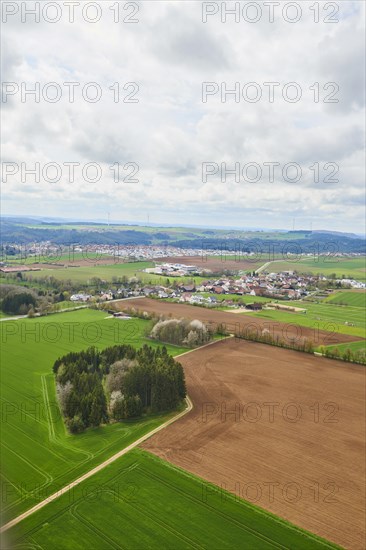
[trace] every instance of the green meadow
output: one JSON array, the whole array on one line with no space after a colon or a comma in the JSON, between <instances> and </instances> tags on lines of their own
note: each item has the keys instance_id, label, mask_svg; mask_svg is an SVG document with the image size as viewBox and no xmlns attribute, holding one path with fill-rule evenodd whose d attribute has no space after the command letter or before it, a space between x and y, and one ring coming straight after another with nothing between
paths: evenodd
<instances>
[{"instance_id":1,"label":"green meadow","mask_svg":"<svg viewBox=\"0 0 366 550\"><path fill-rule=\"evenodd\" d=\"M52 276L59 280L65 280L69 279L74 282L86 283L91 281L91 279L95 277L111 282L113 277L129 277L138 276L144 278L149 275L141 271L144 269L155 265L151 262L140 262L118 263L107 265L103 265L99 262L92 262L88 265L77 267L77 264L62 268L41 269L40 271L34 272L34 276L37 277Z\"/></svg>"},{"instance_id":2,"label":"green meadow","mask_svg":"<svg viewBox=\"0 0 366 550\"><path fill-rule=\"evenodd\" d=\"M336 348L342 353L346 351L347 349L351 349L354 352L358 351L361 352L366 352L366 340L362 341L360 341L343 344L328 346L326 347L330 349L334 349Z\"/></svg>"},{"instance_id":3,"label":"green meadow","mask_svg":"<svg viewBox=\"0 0 366 550\"><path fill-rule=\"evenodd\" d=\"M128 421L106 425L77 435L70 435L66 430L57 403L52 367L55 360L70 351L78 351L94 345L101 349L116 344L130 344L137 348L147 343L155 348L159 343L146 339L145 334L151 325L150 321L139 319L126 320L109 318L105 312L85 309L77 311L56 314L45 317L1 322L0 327L2 344L1 355L1 400L2 414L1 433L2 485L3 493L4 519L9 520L36 503L36 495L39 490L46 496L54 492L129 444L164 421L169 415L150 416L136 421ZM185 352L185 348L166 345L168 351L173 355Z\"/></svg>"},{"instance_id":4,"label":"green meadow","mask_svg":"<svg viewBox=\"0 0 366 550\"><path fill-rule=\"evenodd\" d=\"M103 265L99 262L91 262L90 265L80 266L76 263L68 267L58 268L46 268L33 272L27 272L24 276L34 278L53 277L61 281L70 280L75 283L86 284L90 284L93 278L98 278L112 283L113 278L119 278L125 276L128 278L132 277L136 277L146 284L160 284L164 285L168 278L170 282L176 281L180 283L193 281L199 282L207 279L207 277L203 278L198 276L194 277L169 277L151 274L144 272L143 269L154 267L156 263L147 261L143 262L116 263L108 265Z\"/></svg>"},{"instance_id":5,"label":"green meadow","mask_svg":"<svg viewBox=\"0 0 366 550\"><path fill-rule=\"evenodd\" d=\"M359 307L334 305L330 303L314 303L305 301L281 302L279 304L303 308L307 310L306 314L299 312L297 313L278 310L260 310L259 312L245 313L247 315L258 317L269 320L295 324L306 327L313 328L315 332L318 330L326 330L330 332L337 333L347 334L365 338L365 334L366 322L364 310ZM347 322L355 325L353 326L344 324Z\"/></svg>"},{"instance_id":6,"label":"green meadow","mask_svg":"<svg viewBox=\"0 0 366 550\"><path fill-rule=\"evenodd\" d=\"M65 550L81 550L87 547L96 550L103 550L125 548L131 550L170 548L177 550L191 548L213 549L254 548L264 550L276 548L290 548L316 550L338 547L220 489L140 449L134 449L70 491L27 518L6 533L9 543L24 550L39 548L46 550L61 548Z\"/></svg>"},{"instance_id":7,"label":"green meadow","mask_svg":"<svg viewBox=\"0 0 366 550\"><path fill-rule=\"evenodd\" d=\"M332 294L323 301L326 303L350 306L355 307L366 308L366 291L340 291Z\"/></svg>"},{"instance_id":8,"label":"green meadow","mask_svg":"<svg viewBox=\"0 0 366 550\"><path fill-rule=\"evenodd\" d=\"M366 280L366 257L360 257L345 258L339 257L329 257L320 255L315 257L309 257L284 261L272 261L265 271L276 273L283 271L296 271L300 273L311 273L315 275L323 274L325 276L329 276L334 273L337 278L353 278L362 281Z\"/></svg>"},{"instance_id":9,"label":"green meadow","mask_svg":"<svg viewBox=\"0 0 366 550\"><path fill-rule=\"evenodd\" d=\"M48 264L71 262L76 264L81 261L88 261L92 264L98 262L101 266L105 262L110 260L112 256L100 254L87 250L84 252L76 252L70 248L68 251L63 251L62 249L54 251L45 246L45 249L34 255L29 255L22 254L15 256L7 256L6 259L7 264L12 265L36 265L39 263Z\"/></svg>"},{"instance_id":10,"label":"green meadow","mask_svg":"<svg viewBox=\"0 0 366 550\"><path fill-rule=\"evenodd\" d=\"M164 284L169 278L169 281L187 282L194 280L197 284L210 277L167 277L145 273L143 270L149 267L154 267L155 263L151 261L142 261L122 263L115 263L104 266L102 260L90 258L90 264L78 266L77 260L69 266L57 268L52 266L33 272L26 273L26 277L41 277L52 276L60 280L67 280L87 284L94 277L110 282L116 277L137 277L146 283ZM322 274L327 277L335 273L338 278L343 276L362 280L366 280L365 258L355 258L333 262L324 261L324 258L320 257L317 263L312 258L307 258L296 261L288 261L276 260L269 263L265 270L266 272L296 271L304 273ZM251 263L249 270L255 270L266 262L260 261ZM225 268L225 261L222 261L223 271ZM227 255L227 260L235 259ZM237 268L240 269L240 261ZM22 263L32 263L28 261Z\"/></svg>"}]
</instances>

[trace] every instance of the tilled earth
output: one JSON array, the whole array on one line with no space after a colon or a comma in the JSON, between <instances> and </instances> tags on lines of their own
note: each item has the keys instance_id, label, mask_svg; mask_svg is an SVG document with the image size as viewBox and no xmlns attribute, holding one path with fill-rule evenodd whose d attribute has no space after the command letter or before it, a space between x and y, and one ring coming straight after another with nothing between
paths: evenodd
<instances>
[{"instance_id":1,"label":"tilled earth","mask_svg":"<svg viewBox=\"0 0 366 550\"><path fill-rule=\"evenodd\" d=\"M230 338L178 357L185 370L188 393L195 406L192 411L164 430L155 435L142 445L145 449L215 484L218 492L224 489L306 529L346 548L365 549L365 450L364 446L365 422L365 371L363 367L261 344ZM210 493L203 489L202 498L209 503ZM225 507L225 493L222 491L222 506Z\"/></svg>"},{"instance_id":2,"label":"tilled earth","mask_svg":"<svg viewBox=\"0 0 366 550\"><path fill-rule=\"evenodd\" d=\"M215 327L219 325L225 325L228 332L236 335L255 332L261 333L264 329L268 330L273 338L279 337L289 344L293 341L300 343L303 338L311 339L316 346L323 345L330 345L362 340L360 337L321 330L318 327L318 323L314 323L314 328L299 326L294 319L294 323L282 323L278 321L266 320L244 315L238 315L234 313L184 304L165 302L161 300L146 298L139 298L130 300L122 300L119 302L114 302L113 307L117 310L127 310L132 307L137 310L155 314L169 316L175 318L198 319L208 325Z\"/></svg>"}]
</instances>

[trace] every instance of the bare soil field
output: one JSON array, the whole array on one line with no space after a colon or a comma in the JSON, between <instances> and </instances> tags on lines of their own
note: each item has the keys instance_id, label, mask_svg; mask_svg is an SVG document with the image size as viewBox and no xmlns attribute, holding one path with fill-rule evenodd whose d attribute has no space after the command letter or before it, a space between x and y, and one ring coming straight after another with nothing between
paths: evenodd
<instances>
[{"instance_id":1,"label":"bare soil field","mask_svg":"<svg viewBox=\"0 0 366 550\"><path fill-rule=\"evenodd\" d=\"M231 338L180 356L186 375L188 393L193 403L193 410L175 423L152 437L143 444L143 448L217 485L217 491L224 489L297 525L349 549L365 549L365 410L364 405L365 371L362 367L251 342ZM211 493L202 487L202 498L209 506ZM225 509L225 494L221 492L223 512Z\"/></svg>"},{"instance_id":2,"label":"bare soil field","mask_svg":"<svg viewBox=\"0 0 366 550\"><path fill-rule=\"evenodd\" d=\"M249 261L246 259L240 259L239 256L237 261L232 259L225 259L225 256L221 257L213 258L202 256L181 256L177 257L168 257L156 259L157 262L168 263L179 263L185 265L193 265L203 269L211 270L214 273L220 273L226 270L230 270L237 271L241 270L248 271L253 271L259 266L263 264L263 261Z\"/></svg>"},{"instance_id":3,"label":"bare soil field","mask_svg":"<svg viewBox=\"0 0 366 550\"><path fill-rule=\"evenodd\" d=\"M260 331L267 329L273 337L279 336L289 343L293 340L300 342L303 337L313 341L315 345L330 345L362 340L360 337L319 330L317 324L312 328L299 326L295 323L288 324L251 317L242 316L239 321L238 316L233 313L212 309L145 298L133 300L114 302L113 307L117 310L126 310L130 308L160 315L170 316L174 318L199 319L208 325L217 326L220 324L225 324L228 331L233 334L238 335L247 332Z\"/></svg>"}]
</instances>

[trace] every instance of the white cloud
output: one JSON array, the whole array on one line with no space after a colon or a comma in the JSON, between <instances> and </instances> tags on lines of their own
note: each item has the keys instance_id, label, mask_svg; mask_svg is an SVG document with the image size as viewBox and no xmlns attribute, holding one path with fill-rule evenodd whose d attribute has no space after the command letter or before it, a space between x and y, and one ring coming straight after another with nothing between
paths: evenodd
<instances>
[{"instance_id":1,"label":"white cloud","mask_svg":"<svg viewBox=\"0 0 366 550\"><path fill-rule=\"evenodd\" d=\"M291 227L294 215L307 227L312 219L314 228L360 231L364 215L362 201L365 182L363 147L364 129L364 5L353 1L340 3L339 22L334 24L314 23L306 2L302 3L303 17L297 24L286 23L279 17L271 24L263 18L259 23L233 22L222 23L218 14L201 23L201 2L147 2L141 1L137 24L112 23L111 2L102 2L103 16L99 23L89 24L77 17L75 23L22 23L14 16L3 27L5 81L28 84L54 82L60 83L63 95L59 103L35 102L30 98L22 104L19 93L3 106L3 160L27 164L57 162L101 163L102 177L96 184L85 181L79 171L74 183L69 182L64 171L62 180L54 184L41 180L38 184L30 175L24 184L18 174L3 184L4 213L66 216L70 214L91 219L110 209L113 219L145 220L147 211L154 222L282 227ZM202 162L226 163L231 168L235 163L297 162L305 174L299 183L286 183L279 175L274 182L237 183L232 179L223 184L217 175L204 184L201 178ZM219 94L202 104L201 98L202 82L226 82L229 89L238 83L257 82L261 87L264 98L256 103L229 101L223 104ZM316 162L339 164L339 183L315 183L308 168ZM137 82L139 103L115 103L109 87L115 83ZM138 183L114 182L110 167L114 162L139 164ZM313 83L318 82L321 100L333 90L322 86L331 81L339 84L338 103L314 103ZM99 103L88 103L81 97L81 90L87 82L98 82L103 94ZM285 84L295 81L301 86L302 100L292 104L283 100L281 92ZM274 103L267 102L265 82L279 82ZM74 103L68 103L66 82L79 82Z\"/></svg>"}]
</instances>

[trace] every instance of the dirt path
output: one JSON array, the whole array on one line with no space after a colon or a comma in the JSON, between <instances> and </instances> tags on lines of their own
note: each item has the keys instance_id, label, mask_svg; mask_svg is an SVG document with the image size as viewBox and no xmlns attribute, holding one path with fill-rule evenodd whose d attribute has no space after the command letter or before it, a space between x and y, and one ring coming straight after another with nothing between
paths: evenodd
<instances>
[{"instance_id":1,"label":"dirt path","mask_svg":"<svg viewBox=\"0 0 366 550\"><path fill-rule=\"evenodd\" d=\"M183 411L148 433L143 436L114 455L80 477L67 485L57 492L51 495L39 503L22 514L0 527L0 533L2 533L13 527L23 520L58 498L63 494L100 471L113 462L127 453L134 448L144 442L153 435L162 430L192 410L193 406L192 402L188 396L186 398L187 406Z\"/></svg>"},{"instance_id":2,"label":"dirt path","mask_svg":"<svg viewBox=\"0 0 366 550\"><path fill-rule=\"evenodd\" d=\"M264 264L254 272L257 274L259 274L267 268L272 262L270 261Z\"/></svg>"}]
</instances>

